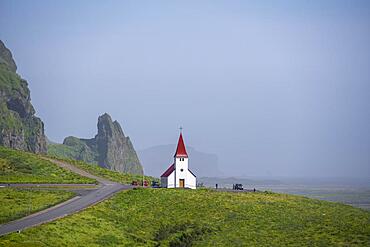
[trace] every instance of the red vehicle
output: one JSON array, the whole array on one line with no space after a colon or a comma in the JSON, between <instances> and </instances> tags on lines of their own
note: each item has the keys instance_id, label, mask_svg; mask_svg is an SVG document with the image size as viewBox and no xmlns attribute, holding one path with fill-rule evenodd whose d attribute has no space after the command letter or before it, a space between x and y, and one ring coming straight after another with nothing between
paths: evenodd
<instances>
[{"instance_id":1,"label":"red vehicle","mask_svg":"<svg viewBox=\"0 0 370 247\"><path fill-rule=\"evenodd\" d=\"M145 182L139 181L140 182L136 181L132 181L131 185L135 186L139 186L138 185L146 187L149 186L149 182L146 180L143 181Z\"/></svg>"}]
</instances>

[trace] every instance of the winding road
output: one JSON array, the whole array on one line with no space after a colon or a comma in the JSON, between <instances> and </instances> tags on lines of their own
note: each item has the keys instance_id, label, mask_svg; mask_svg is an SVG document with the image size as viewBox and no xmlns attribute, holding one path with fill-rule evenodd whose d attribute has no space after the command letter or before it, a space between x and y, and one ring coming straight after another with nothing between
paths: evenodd
<instances>
[{"instance_id":1,"label":"winding road","mask_svg":"<svg viewBox=\"0 0 370 247\"><path fill-rule=\"evenodd\" d=\"M13 232L20 231L24 229L54 220L80 211L88 207L104 200L110 197L115 193L122 190L127 190L134 187L130 185L125 185L98 177L76 167L65 162L47 158L46 159L57 165L83 176L97 180L99 183L97 189L89 191L89 192L83 195L77 196L69 200L44 210L20 219L1 225L0 226L0 236ZM44 186L44 184L33 184L30 186ZM52 185L55 186L66 186L64 183L59 185ZM9 185L13 187L18 185Z\"/></svg>"}]
</instances>

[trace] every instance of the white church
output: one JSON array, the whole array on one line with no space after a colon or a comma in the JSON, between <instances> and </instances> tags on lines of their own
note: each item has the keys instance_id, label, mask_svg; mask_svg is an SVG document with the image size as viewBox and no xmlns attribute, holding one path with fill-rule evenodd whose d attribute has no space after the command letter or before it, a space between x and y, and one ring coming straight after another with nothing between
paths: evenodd
<instances>
[{"instance_id":1,"label":"white church","mask_svg":"<svg viewBox=\"0 0 370 247\"><path fill-rule=\"evenodd\" d=\"M196 189L196 176L192 173L188 167L188 157L183 139L181 131L180 136L178 142L176 152L174 156L174 162L161 176L161 187L166 188L185 188Z\"/></svg>"}]
</instances>

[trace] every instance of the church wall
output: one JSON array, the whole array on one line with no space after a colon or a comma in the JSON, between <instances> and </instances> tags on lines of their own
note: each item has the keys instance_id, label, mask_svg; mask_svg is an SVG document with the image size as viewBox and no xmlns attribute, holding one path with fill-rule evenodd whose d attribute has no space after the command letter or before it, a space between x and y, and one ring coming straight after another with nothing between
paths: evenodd
<instances>
[{"instance_id":1,"label":"church wall","mask_svg":"<svg viewBox=\"0 0 370 247\"><path fill-rule=\"evenodd\" d=\"M167 188L174 188L175 186L174 179L175 181L175 171L173 172L168 176L167 181Z\"/></svg>"},{"instance_id":2,"label":"church wall","mask_svg":"<svg viewBox=\"0 0 370 247\"><path fill-rule=\"evenodd\" d=\"M168 183L167 182L168 178L166 177L161 177L161 187L163 188L167 188Z\"/></svg>"},{"instance_id":3,"label":"church wall","mask_svg":"<svg viewBox=\"0 0 370 247\"><path fill-rule=\"evenodd\" d=\"M184 161L180 161L180 158L176 158L175 160L176 176L176 187L180 187L180 179L185 179L185 186L188 182L186 181L188 180L187 176L188 166L188 158L184 158Z\"/></svg>"},{"instance_id":4,"label":"church wall","mask_svg":"<svg viewBox=\"0 0 370 247\"><path fill-rule=\"evenodd\" d=\"M196 189L196 178L191 172L187 170L187 178L186 187L193 189Z\"/></svg>"}]
</instances>

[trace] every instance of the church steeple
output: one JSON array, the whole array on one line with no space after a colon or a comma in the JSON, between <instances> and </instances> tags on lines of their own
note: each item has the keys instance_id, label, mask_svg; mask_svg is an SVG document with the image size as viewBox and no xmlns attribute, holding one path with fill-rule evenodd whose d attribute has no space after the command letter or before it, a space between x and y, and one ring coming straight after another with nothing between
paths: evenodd
<instances>
[{"instance_id":1,"label":"church steeple","mask_svg":"<svg viewBox=\"0 0 370 247\"><path fill-rule=\"evenodd\" d=\"M190 171L189 166L189 160L182 134L182 128L180 128L180 134L176 150L174 157L174 162L161 176L161 186L167 188L187 188L196 189L196 176Z\"/></svg>"},{"instance_id":2,"label":"church steeple","mask_svg":"<svg viewBox=\"0 0 370 247\"><path fill-rule=\"evenodd\" d=\"M182 135L181 131L180 134L177 147L176 152L174 156L175 157L184 157L188 158L188 156L185 146Z\"/></svg>"}]
</instances>

